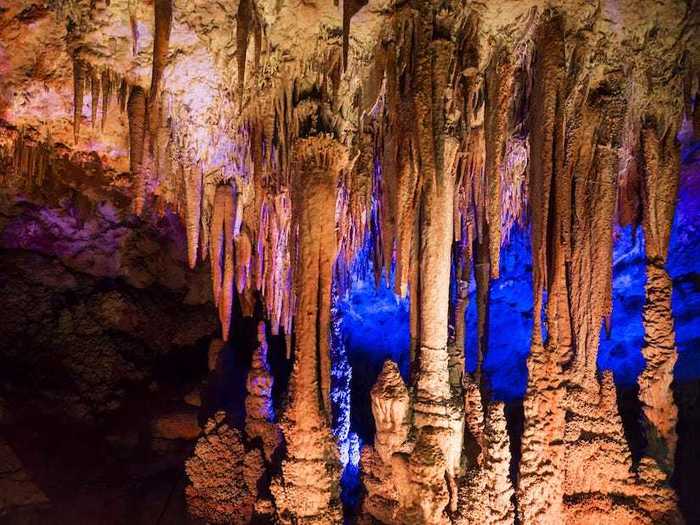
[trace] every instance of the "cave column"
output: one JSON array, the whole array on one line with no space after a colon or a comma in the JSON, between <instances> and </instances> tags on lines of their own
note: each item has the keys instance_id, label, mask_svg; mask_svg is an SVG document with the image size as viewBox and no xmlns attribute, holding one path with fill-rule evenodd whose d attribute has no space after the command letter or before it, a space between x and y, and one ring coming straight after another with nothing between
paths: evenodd
<instances>
[{"instance_id":1,"label":"cave column","mask_svg":"<svg viewBox=\"0 0 700 525\"><path fill-rule=\"evenodd\" d=\"M281 475L274 480L271 488L278 508L278 516L282 523L338 523L342 521L339 493L340 464L337 447L330 430L330 408L329 404L330 370L329 343L332 268L335 257L336 242L335 223L336 186L339 171L344 167L347 157L345 150L340 144L325 135L298 140L294 147L293 167L294 171L293 206L294 223L298 230L297 265L295 269L295 291L297 299L297 309L295 318L296 338L294 363L289 385L289 404L283 416L281 424L287 447L287 458L283 461Z\"/></svg>"},{"instance_id":2,"label":"cave column","mask_svg":"<svg viewBox=\"0 0 700 525\"><path fill-rule=\"evenodd\" d=\"M418 31L419 54L416 69L416 106L418 121L417 131L422 185L422 196L419 231L419 264L417 314L420 328L418 336L418 358L415 387L414 421L417 431L417 441L408 466L413 492L413 505L419 521L425 523L442 523L444 510L450 502L452 511L456 511L457 499L456 479L460 465L464 423L462 402L453 402L450 385L448 340L451 251L453 236L454 162L459 143L445 132L445 109L444 98L453 46L448 40L429 41L431 32L424 21Z\"/></svg>"},{"instance_id":3,"label":"cave column","mask_svg":"<svg viewBox=\"0 0 700 525\"><path fill-rule=\"evenodd\" d=\"M548 240L552 227L549 221L561 222L567 214L562 201L551 197L556 181L563 185L568 178L563 171L562 145L560 140L563 123L560 100L565 71L563 31L560 19L554 18L541 26L536 37L529 129L531 154L529 184L530 205L532 212L532 244L534 301L533 314L534 321L531 348L527 363L528 373L527 391L523 402L525 416L518 484L519 519L523 523L555 524L563 522L563 480L562 465L564 420L562 374L560 357L570 346L570 332L565 279L565 254L559 243L549 246ZM543 341L542 312L545 289L547 294L548 341ZM555 209L550 210L551 199L555 204Z\"/></svg>"},{"instance_id":4,"label":"cave column","mask_svg":"<svg viewBox=\"0 0 700 525\"><path fill-rule=\"evenodd\" d=\"M673 128L666 130L665 134L660 134L655 119L649 119L644 123L641 135L644 181L643 223L645 232L646 274L647 278L645 287L646 299L643 309L644 343L642 350L647 365L638 380L648 447L647 452L668 475L672 472L676 445L677 408L674 402L672 389L673 371L677 356L675 346L675 336L671 305L672 281L666 269L667 256L679 182L679 149Z\"/></svg>"}]
</instances>

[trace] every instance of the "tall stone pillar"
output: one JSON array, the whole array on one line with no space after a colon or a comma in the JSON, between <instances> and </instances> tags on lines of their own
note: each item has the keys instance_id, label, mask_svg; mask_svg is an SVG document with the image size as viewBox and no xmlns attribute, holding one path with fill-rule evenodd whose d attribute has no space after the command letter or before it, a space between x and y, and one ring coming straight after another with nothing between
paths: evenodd
<instances>
[{"instance_id":1,"label":"tall stone pillar","mask_svg":"<svg viewBox=\"0 0 700 525\"><path fill-rule=\"evenodd\" d=\"M340 469L338 450L330 430L329 407L330 369L329 344L332 268L336 253L335 215L336 187L339 172L347 161L346 151L339 143L327 136L321 135L298 140L294 147L293 167L294 171L293 206L294 225L298 230L295 284L297 307L295 319L296 337L294 363L289 385L289 404L282 417L281 425L286 444L287 457L282 464L281 475L274 480L271 487L278 510L278 517L282 523L294 523L333 524L342 522L339 485Z\"/></svg>"}]
</instances>

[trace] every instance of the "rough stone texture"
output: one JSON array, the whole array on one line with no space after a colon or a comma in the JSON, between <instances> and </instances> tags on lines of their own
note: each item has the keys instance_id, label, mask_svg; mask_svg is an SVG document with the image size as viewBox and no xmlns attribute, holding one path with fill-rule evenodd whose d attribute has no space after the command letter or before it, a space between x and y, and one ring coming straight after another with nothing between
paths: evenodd
<instances>
[{"instance_id":1,"label":"rough stone texture","mask_svg":"<svg viewBox=\"0 0 700 525\"><path fill-rule=\"evenodd\" d=\"M255 486L280 439L272 421L272 376L266 364L264 335L259 339L248 381L246 438L263 441L260 450L218 419L209 425L194 463L191 508L209 521L247 521L257 511L291 524L340 522L338 451L330 430L332 421L330 329L332 286L343 292L356 254L371 257L376 279L392 280L399 295L410 297L411 370L408 388L388 364L371 398L378 436L363 452L366 513L388 523L505 522L511 520L507 444L501 407L493 402L483 364L488 357L489 297L510 227L531 215L534 316L517 498L521 523L664 522L678 519L666 482L673 469L677 414L671 388L676 353L666 258L678 179L678 132L684 115L698 133L698 5L681 0L438 2L242 0L228 3L199 0L57 0L44 4L20 0L0 8L0 221L2 232L2 348L11 379L24 369L44 398L58 397L44 408L87 421L121 409L128 389L161 387L151 377L155 362L197 345L213 333L209 278L222 336L210 345L209 369L221 373L221 345L239 336L232 329L238 316L269 319L272 335L284 334L294 364L281 424L286 449L269 494L258 500ZM611 380L596 373L601 322L610 320L614 221L644 227L648 275L644 313L646 369L638 380L648 447L635 472L616 409ZM146 439L159 454L198 433L194 409L160 408L150 417ZM478 353L475 377L464 377L465 289L472 267L477 281ZM243 482L231 486L218 454ZM459 282L456 304L449 308L452 276ZM133 435L116 435L113 442L134 443ZM209 258L211 276L196 263Z\"/></svg>"},{"instance_id":2,"label":"rough stone texture","mask_svg":"<svg viewBox=\"0 0 700 525\"><path fill-rule=\"evenodd\" d=\"M194 456L187 461L186 470L190 482L186 489L189 512L194 516L213 524L243 524L250 523L254 513L258 490L257 485L264 472L264 465L261 452L257 449L246 450L241 433L227 424L225 414L220 412L207 422L203 436L198 441L194 451Z\"/></svg>"},{"instance_id":3,"label":"rough stone texture","mask_svg":"<svg viewBox=\"0 0 700 525\"><path fill-rule=\"evenodd\" d=\"M645 341L642 351L646 361L646 367L638 380L640 387L640 395L646 420L646 435L648 442L648 452L668 474L672 471L675 458L677 410L671 389L676 358L675 337L671 307L672 282L665 268L680 174L678 145L671 130L666 130L666 135L660 137L653 121L645 123L640 143L643 151L644 186L645 190L643 221L645 233L647 265L646 298L643 314Z\"/></svg>"},{"instance_id":4,"label":"rough stone texture","mask_svg":"<svg viewBox=\"0 0 700 525\"><path fill-rule=\"evenodd\" d=\"M13 511L17 507L47 503L48 499L41 489L36 485L23 467L21 462L7 442L0 440L0 517Z\"/></svg>"},{"instance_id":5,"label":"rough stone texture","mask_svg":"<svg viewBox=\"0 0 700 525\"><path fill-rule=\"evenodd\" d=\"M394 455L409 452L414 444L407 442L410 429L411 410L409 392L394 362L387 360L371 392L371 401L376 430L374 445L364 447L362 451L361 464L364 485L367 493L363 501L363 511L383 523L399 523L399 510L405 499L399 492L406 489L399 484L399 473L394 474L394 468L400 469L402 458Z\"/></svg>"},{"instance_id":6,"label":"rough stone texture","mask_svg":"<svg viewBox=\"0 0 700 525\"><path fill-rule=\"evenodd\" d=\"M245 401L246 413L245 432L249 440L259 439L261 441L266 461L271 462L272 458L281 442L282 438L280 431L275 422L275 415L272 396L273 379L268 362L268 347L266 339L265 324L261 321L258 326L258 347L254 352L246 386L248 394Z\"/></svg>"}]
</instances>

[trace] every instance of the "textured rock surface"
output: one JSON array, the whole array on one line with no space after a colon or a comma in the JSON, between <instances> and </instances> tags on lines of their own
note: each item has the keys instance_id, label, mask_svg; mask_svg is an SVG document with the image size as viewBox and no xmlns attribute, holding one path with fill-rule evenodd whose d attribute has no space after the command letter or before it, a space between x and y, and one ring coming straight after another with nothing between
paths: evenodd
<instances>
[{"instance_id":1,"label":"textured rock surface","mask_svg":"<svg viewBox=\"0 0 700 525\"><path fill-rule=\"evenodd\" d=\"M10 417L26 408L94 428L110 427L109 449L135 459L141 452L179 465L210 416L188 465L190 514L214 523L275 519L282 523L341 523L340 457L349 464L348 427L336 433L338 395L332 395L331 302L347 293L357 265L410 301L408 336L411 348L405 381L395 363L387 361L370 395L376 434L362 451L361 468L366 491L360 518L388 523L513 523L516 510L521 524L680 522L670 485L677 445L678 413L672 389L677 350L668 253L680 172L680 139L688 149L698 137L700 44L698 3L675 0L453 2L449 0L238 1L182 0L20 0L0 5L0 308L0 346ZM507 423L487 364L499 338L490 337L492 302L504 262L501 249L516 224L531 228L533 312L522 437ZM644 433L635 428L635 409L621 413L610 374L599 374L601 325L612 328L615 224L643 230L646 271L643 358L638 397ZM19 427L3 453L18 475L12 493L44 517L56 498L20 450L24 429ZM465 313L472 271L475 279L476 355L465 374ZM265 322L277 349L283 335L292 375L281 373L283 357L269 354ZM240 407L217 399L235 376ZM136 421L119 423L143 399L155 400ZM246 338L246 322L260 326L257 338ZM676 284L685 293L698 272ZM207 343L209 378L201 382ZM204 393L199 400L184 397L194 389ZM191 359L203 368L185 372Z\"/></svg>"},{"instance_id":2,"label":"textured rock surface","mask_svg":"<svg viewBox=\"0 0 700 525\"><path fill-rule=\"evenodd\" d=\"M190 482L186 489L186 494L189 510L193 516L204 519L207 523L218 524L234 523L239 524L250 523L254 513L258 490L257 485L264 472L262 453L257 448L246 451L241 433L227 424L225 413L218 413L205 425L204 436L197 442L193 457L187 460L186 470Z\"/></svg>"},{"instance_id":3,"label":"textured rock surface","mask_svg":"<svg viewBox=\"0 0 700 525\"><path fill-rule=\"evenodd\" d=\"M246 386L248 394L245 401L246 413L245 432L250 440L260 439L266 461L271 462L272 458L281 442L281 433L275 421L275 414L272 396L273 379L268 362L268 345L266 340L265 325L261 321L258 326L258 347L254 352Z\"/></svg>"}]
</instances>

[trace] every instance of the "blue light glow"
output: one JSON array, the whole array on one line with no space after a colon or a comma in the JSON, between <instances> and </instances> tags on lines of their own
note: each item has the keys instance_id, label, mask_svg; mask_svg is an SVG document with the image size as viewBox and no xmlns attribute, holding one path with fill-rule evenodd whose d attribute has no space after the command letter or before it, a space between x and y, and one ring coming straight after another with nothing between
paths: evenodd
<instances>
[{"instance_id":1,"label":"blue light glow","mask_svg":"<svg viewBox=\"0 0 700 525\"><path fill-rule=\"evenodd\" d=\"M382 284L376 289L368 263L368 250L363 250L364 261L350 280L351 285L346 295L338 299L338 314L342 319L342 339L348 350L348 358L353 371L351 394L351 427L363 440L372 441L374 429L369 404L369 392L386 358L398 362L404 380L408 378L409 308L408 299L400 299L392 292L391 285ZM485 372L489 376L494 397L506 401L516 400L524 396L527 380L526 358L529 352L533 318L532 275L530 237L528 229L514 228L509 243L502 249L500 279L492 283L490 299L489 348L484 365ZM700 235L700 170L686 165L683 171L678 205L672 233L668 269L674 283L673 308L679 357L675 371L676 381L682 382L700 378ZM612 370L619 386L632 387L645 364L641 351L643 341L642 308L644 303L645 265L643 229L627 227L616 229L613 259L613 308L610 335L602 329L598 360L599 370ZM476 301L474 280L472 276L467 310L466 365L469 372L474 370L476 358Z\"/></svg>"}]
</instances>

